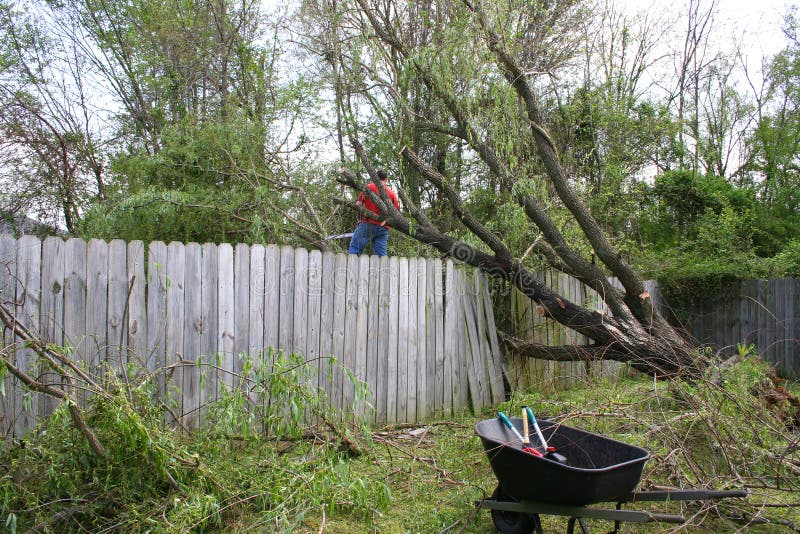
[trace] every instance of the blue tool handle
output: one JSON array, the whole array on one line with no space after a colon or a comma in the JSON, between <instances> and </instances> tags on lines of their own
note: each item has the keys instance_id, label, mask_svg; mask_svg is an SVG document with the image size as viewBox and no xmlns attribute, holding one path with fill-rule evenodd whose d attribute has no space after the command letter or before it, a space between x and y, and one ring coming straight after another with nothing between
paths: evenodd
<instances>
[{"instance_id":1,"label":"blue tool handle","mask_svg":"<svg viewBox=\"0 0 800 534\"><path fill-rule=\"evenodd\" d=\"M536 419L530 407L526 406L525 409L527 412L528 417L531 424L536 424Z\"/></svg>"},{"instance_id":2,"label":"blue tool handle","mask_svg":"<svg viewBox=\"0 0 800 534\"><path fill-rule=\"evenodd\" d=\"M510 429L515 430L512 423L511 422L505 414L501 411L499 411L498 414L498 418L502 421L504 425Z\"/></svg>"},{"instance_id":3,"label":"blue tool handle","mask_svg":"<svg viewBox=\"0 0 800 534\"><path fill-rule=\"evenodd\" d=\"M533 412L530 407L526 407L527 414L529 419L532 424L537 435L541 443L545 450L547 450L548 445L540 429Z\"/></svg>"},{"instance_id":4,"label":"blue tool handle","mask_svg":"<svg viewBox=\"0 0 800 534\"><path fill-rule=\"evenodd\" d=\"M511 430L520 442L524 444L525 441L522 436L519 432L513 425L506 415L502 412L498 412L498 416L505 426Z\"/></svg>"}]
</instances>

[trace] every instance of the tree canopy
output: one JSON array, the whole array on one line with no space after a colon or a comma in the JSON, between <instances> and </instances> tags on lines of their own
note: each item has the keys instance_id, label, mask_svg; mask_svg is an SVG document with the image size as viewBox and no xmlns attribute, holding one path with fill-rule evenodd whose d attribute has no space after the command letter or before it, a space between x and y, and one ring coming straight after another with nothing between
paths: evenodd
<instances>
[{"instance_id":1,"label":"tree canopy","mask_svg":"<svg viewBox=\"0 0 800 534\"><path fill-rule=\"evenodd\" d=\"M349 230L356 219L350 200L377 167L386 167L404 198L390 254L448 254L514 281L538 298L548 315L594 335L594 352L611 340L603 318L569 307L560 296L548 294L531 273L544 264L566 271L605 294L618 320L629 314L645 331L654 328L640 277L655 277L669 285L711 291L721 278L800 275L800 198L798 194L797 18L789 10L785 22L786 47L755 73L745 63L743 50L723 40L716 2L688 0L675 19L651 13L632 15L611 3L511 1L498 6L475 0L305 1L292 8L266 13L259 2L216 3L80 0L0 4L0 120L2 208L10 217L28 214L78 236L154 240L271 242L337 250L343 243L326 237ZM604 280L615 274L625 287L620 294Z\"/></svg>"}]
</instances>

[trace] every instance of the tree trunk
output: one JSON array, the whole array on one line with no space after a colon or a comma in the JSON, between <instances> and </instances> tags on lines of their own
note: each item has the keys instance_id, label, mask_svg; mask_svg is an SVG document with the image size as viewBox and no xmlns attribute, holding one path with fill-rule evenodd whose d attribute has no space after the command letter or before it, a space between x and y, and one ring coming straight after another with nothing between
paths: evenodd
<instances>
[{"instance_id":1,"label":"tree trunk","mask_svg":"<svg viewBox=\"0 0 800 534\"><path fill-rule=\"evenodd\" d=\"M700 367L694 349L655 309L639 274L629 266L610 243L599 225L572 187L553 143L544 127L543 115L526 74L505 46L506 40L497 34L483 11L468 0L461 1L485 47L508 84L518 95L524 119L530 128L530 141L535 149L549 183L572 216L602 265L586 259L569 242L537 198L515 186L523 176L517 176L517 172L527 172L494 150L499 144L483 124L472 122L469 107L456 97L448 80L439 78L402 40L391 23L391 10L379 13L367 0L355 0L370 26L382 46L405 60L407 66L450 115L450 124L432 126L438 131L466 143L522 208L542 234L531 248L552 266L578 279L601 295L610 313L588 310L553 291L524 267L520 258L514 256L505 243L470 212L448 178L406 146L400 152L405 162L441 192L459 221L492 252L486 252L448 235L431 223L427 216L402 189L398 191L405 209L415 220L411 223L385 199L371 193L351 170L343 170L339 181L372 197L384 217L393 228L435 248L446 255L483 270L491 275L511 281L521 292L536 302L546 316L592 340L588 346L545 347L529 343L512 344L520 353L539 358L563 360L590 360L609 359L627 363L639 370L657 376L696 375ZM366 151L352 135L351 142L359 159L372 178L376 180ZM342 199L338 201L364 213L364 208ZM620 282L622 290L611 284L609 274ZM457 9L458 2L451 2L449 9Z\"/></svg>"}]
</instances>

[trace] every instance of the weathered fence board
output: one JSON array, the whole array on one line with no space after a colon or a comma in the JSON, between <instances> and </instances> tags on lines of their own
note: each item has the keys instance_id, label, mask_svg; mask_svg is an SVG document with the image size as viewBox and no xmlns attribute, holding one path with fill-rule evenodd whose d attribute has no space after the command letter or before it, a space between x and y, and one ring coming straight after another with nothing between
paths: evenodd
<instances>
[{"instance_id":1,"label":"weathered fence board","mask_svg":"<svg viewBox=\"0 0 800 534\"><path fill-rule=\"evenodd\" d=\"M388 329L388 336L387 357L388 367L387 372L388 380L385 387L388 391L387 400L387 410L386 419L387 423L397 423L398 404L396 383L398 383L398 336L399 326L398 322L399 316L399 259L392 256L389 260L389 281L388 294L389 302L387 319Z\"/></svg>"},{"instance_id":2,"label":"weathered fence board","mask_svg":"<svg viewBox=\"0 0 800 534\"><path fill-rule=\"evenodd\" d=\"M389 377L388 347L390 284L391 278L388 257L381 257L378 261L378 275L379 279L377 309L378 323L377 357L376 374L376 421L380 423L386 423L388 406L389 402L387 388Z\"/></svg>"},{"instance_id":3,"label":"weathered fence board","mask_svg":"<svg viewBox=\"0 0 800 534\"><path fill-rule=\"evenodd\" d=\"M108 329L108 274L109 270L108 253L108 245L104 240L92 239L88 244L88 249L83 248L83 241L74 239L67 242L67 266L77 266L77 262L85 265L86 273L80 266L78 273L71 273L67 279L66 289L68 293L67 302L71 304L71 309L67 313L68 321L72 322L71 326L64 325L67 342L74 345L77 352L87 352L91 358L87 361L90 369L96 369L107 361L108 343L107 335ZM85 316L85 327L74 324L78 316ZM85 303L82 284L85 279ZM84 338L86 331L92 334ZM92 311L87 315L86 310Z\"/></svg>"},{"instance_id":4,"label":"weathered fence board","mask_svg":"<svg viewBox=\"0 0 800 534\"><path fill-rule=\"evenodd\" d=\"M371 392L375 392L370 402L372 404L371 417L377 419L379 413L377 404L381 388L379 384L380 370L379 359L383 360L381 356L386 353L379 353L379 344L382 337L379 322L381 310L381 301L380 286L381 274L380 270L381 258L371 255L369 259L368 284L367 292L369 296L367 304L367 343L366 363L367 375L365 381Z\"/></svg>"},{"instance_id":5,"label":"weathered fence board","mask_svg":"<svg viewBox=\"0 0 800 534\"><path fill-rule=\"evenodd\" d=\"M201 325L200 348L203 361L212 365L200 368L201 376L201 385L199 393L201 414L208 402L216 399L218 387L218 374L216 370L219 337L218 320L218 307L219 268L218 247L212 243L207 243L202 246L201 274Z\"/></svg>"},{"instance_id":6,"label":"weathered fence board","mask_svg":"<svg viewBox=\"0 0 800 534\"><path fill-rule=\"evenodd\" d=\"M178 421L183 411L183 400L179 385L183 383L184 366L180 364L185 354L183 345L184 341L185 313L184 301L185 267L185 248L182 243L172 242L167 247L167 261L166 270L168 283L167 288L166 356L166 365L175 367L172 384L167 384L165 398L168 406L172 408L173 412L172 416Z\"/></svg>"},{"instance_id":7,"label":"weathered fence board","mask_svg":"<svg viewBox=\"0 0 800 534\"><path fill-rule=\"evenodd\" d=\"M108 247L108 312L106 338L104 343L107 348L106 353L106 361L117 374L121 374L127 362L126 358L127 338L125 334L124 322L127 306L128 287L127 274L127 244L121 240L112 240Z\"/></svg>"},{"instance_id":8,"label":"weathered fence board","mask_svg":"<svg viewBox=\"0 0 800 534\"><path fill-rule=\"evenodd\" d=\"M453 262L449 259L445 265L445 298L443 344L443 365L440 367L443 381L442 392L443 398L442 411L449 413L453 411L453 401L457 396L456 389L459 385L458 379L454 375L452 361L454 357L453 353L457 347L456 343L458 332L457 314L455 308L457 301L454 297L456 295L455 284L456 283Z\"/></svg>"},{"instance_id":9,"label":"weathered fence board","mask_svg":"<svg viewBox=\"0 0 800 534\"><path fill-rule=\"evenodd\" d=\"M397 375L396 384L397 382L396 394L397 404L396 421L407 421L408 365L408 348L407 344L409 311L408 303L409 297L408 285L409 277L408 258L398 258L398 290L397 297L398 307L397 350L397 365L396 369Z\"/></svg>"},{"instance_id":10,"label":"weathered fence board","mask_svg":"<svg viewBox=\"0 0 800 534\"><path fill-rule=\"evenodd\" d=\"M360 255L358 265L357 292L355 342L355 354L353 370L357 379L362 382L368 383L368 348L370 341L374 341L374 337L370 339L368 327L369 314L370 262L370 257ZM362 417L366 416L366 403L360 398L355 412Z\"/></svg>"},{"instance_id":11,"label":"weathered fence board","mask_svg":"<svg viewBox=\"0 0 800 534\"><path fill-rule=\"evenodd\" d=\"M26 327L34 331L39 328L40 307L41 299L41 244L38 239L30 236L24 236L18 241L16 271L17 282L16 295L16 312L18 320ZM15 403L16 413L15 432L19 435L34 425L37 418L39 396L31 394L24 390L18 389ZM18 368L25 373L36 375L35 354L32 349L21 346L18 339L15 353Z\"/></svg>"},{"instance_id":12,"label":"weathered fence board","mask_svg":"<svg viewBox=\"0 0 800 534\"><path fill-rule=\"evenodd\" d=\"M320 309L320 357L318 368L318 387L324 391L330 400L332 396L332 390L333 380L330 357L333 349L334 318L333 313L335 294L334 295L336 256L330 252L325 252L322 258L322 271Z\"/></svg>"},{"instance_id":13,"label":"weathered fence board","mask_svg":"<svg viewBox=\"0 0 800 534\"><path fill-rule=\"evenodd\" d=\"M185 248L185 271L184 275L185 285L184 341L183 345L184 353L188 358L192 358L201 363L206 358L201 345L202 319L202 266L201 249L199 243L188 243ZM187 365L183 368L183 380L181 386L183 410L182 414L185 426L190 429L197 428L199 421L198 417L200 396L199 384L200 380L200 367L196 365Z\"/></svg>"},{"instance_id":14,"label":"weathered fence board","mask_svg":"<svg viewBox=\"0 0 800 534\"><path fill-rule=\"evenodd\" d=\"M167 277L166 273L167 255L167 246L161 242L153 242L148 245L147 270L147 299L146 303L147 325L147 353L145 357L147 371L152 372L163 367L166 361L166 329ZM157 389L160 398L164 398L164 390L163 375L158 375Z\"/></svg>"},{"instance_id":15,"label":"weathered fence board","mask_svg":"<svg viewBox=\"0 0 800 534\"><path fill-rule=\"evenodd\" d=\"M796 279L793 287L792 306L794 315L792 319L793 329L792 339L793 343L792 352L794 356L791 369L787 368L786 371L786 376L796 377L800 376L800 286L799 288Z\"/></svg>"},{"instance_id":16,"label":"weathered fence board","mask_svg":"<svg viewBox=\"0 0 800 534\"><path fill-rule=\"evenodd\" d=\"M219 370L217 372L217 382L218 392L232 389L235 383L234 364L236 358L234 350L235 332L235 304L234 257L234 251L232 246L228 244L220 244L217 250L218 268L218 329L217 338Z\"/></svg>"},{"instance_id":17,"label":"weathered fence board","mask_svg":"<svg viewBox=\"0 0 800 534\"><path fill-rule=\"evenodd\" d=\"M250 248L249 265L249 284L248 347L246 352L255 360L255 364L260 366L263 361L264 345L264 326L266 322L265 297L265 269L266 251L264 245L255 245Z\"/></svg>"},{"instance_id":18,"label":"weathered fence board","mask_svg":"<svg viewBox=\"0 0 800 534\"><path fill-rule=\"evenodd\" d=\"M234 384L242 370L244 362L243 356L247 354L249 343L250 272L249 268L250 262L250 247L243 243L238 243L234 249L234 319L233 362Z\"/></svg>"},{"instance_id":19,"label":"weathered fence board","mask_svg":"<svg viewBox=\"0 0 800 534\"><path fill-rule=\"evenodd\" d=\"M147 332L145 267L144 246L143 241L133 241L127 244L127 268L129 292L126 313L127 321L126 325L128 341L128 357L133 360L136 366L140 368L147 368L144 359L147 353Z\"/></svg>"},{"instance_id":20,"label":"weathered fence board","mask_svg":"<svg viewBox=\"0 0 800 534\"><path fill-rule=\"evenodd\" d=\"M355 370L356 360L357 334L357 312L358 286L359 256L347 254L346 258L345 291L345 300L344 309L340 312L344 317L343 347L339 357L346 369ZM341 383L342 393L342 409L348 412L352 410L354 399L354 390L353 383L344 376Z\"/></svg>"},{"instance_id":21,"label":"weathered fence board","mask_svg":"<svg viewBox=\"0 0 800 534\"><path fill-rule=\"evenodd\" d=\"M45 240L42 245L42 255L52 260L42 263L41 317L39 330L45 340L59 346L63 346L63 307L64 303L63 292L63 286L65 274L64 242L61 238L51 237ZM55 398L43 396L39 405L39 417L48 417L56 406ZM49 368L41 373L40 379L46 383L55 385L61 383L61 378Z\"/></svg>"},{"instance_id":22,"label":"weathered fence board","mask_svg":"<svg viewBox=\"0 0 800 534\"><path fill-rule=\"evenodd\" d=\"M415 346L417 358L416 363L416 414L417 420L423 420L429 417L432 406L429 404L428 387L428 360L429 356L426 337L433 335L427 330L426 311L428 292L426 269L427 265L425 258L418 258L416 262L417 278L417 299L416 306L417 310L415 338Z\"/></svg>"},{"instance_id":23,"label":"weathered fence board","mask_svg":"<svg viewBox=\"0 0 800 534\"><path fill-rule=\"evenodd\" d=\"M16 241L9 235L0 235L0 300L13 311L16 298L15 292L16 264ZM16 397L15 393L17 389L16 380L10 373L6 373L2 380L3 395L0 395L0 434L4 437L14 434L14 422L16 414L15 403ZM9 358L15 360L15 350L14 339L9 330L4 328L0 336L0 340Z\"/></svg>"}]
</instances>

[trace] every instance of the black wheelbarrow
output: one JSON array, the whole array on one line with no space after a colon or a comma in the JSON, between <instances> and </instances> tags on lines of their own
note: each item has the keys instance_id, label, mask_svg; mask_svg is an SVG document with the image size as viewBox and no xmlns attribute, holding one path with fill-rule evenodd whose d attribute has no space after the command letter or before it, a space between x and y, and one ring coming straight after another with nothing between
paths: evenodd
<instances>
[{"instance_id":1,"label":"black wheelbarrow","mask_svg":"<svg viewBox=\"0 0 800 534\"><path fill-rule=\"evenodd\" d=\"M475 502L478 507L490 509L495 526L504 534L542 533L539 514L565 516L569 518L567 532L572 534L576 522L586 534L588 530L583 518L614 520L616 533L622 522L663 522L681 524L687 520L682 516L621 509L625 502L699 500L748 496L745 491L723 491L675 489L653 491L633 492L640 480L643 468L650 455L646 450L595 434L543 419L537 420L548 445L554 447L567 461L562 462L524 452L519 439L497 419L487 419L476 424L475 431L481 440L498 484L491 498ZM614 509L590 507L589 505L606 502L617 503ZM510 419L515 428L522 432L522 421L518 417Z\"/></svg>"}]
</instances>

